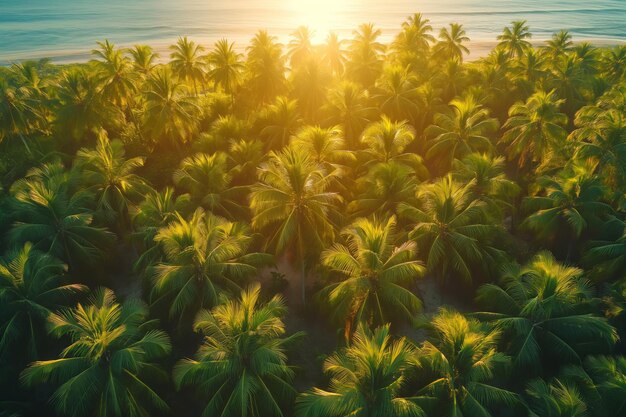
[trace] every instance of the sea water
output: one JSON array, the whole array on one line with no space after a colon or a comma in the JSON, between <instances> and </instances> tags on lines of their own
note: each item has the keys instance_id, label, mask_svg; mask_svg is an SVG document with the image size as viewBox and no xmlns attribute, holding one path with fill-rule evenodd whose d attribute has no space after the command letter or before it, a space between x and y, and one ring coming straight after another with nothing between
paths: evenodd
<instances>
[{"instance_id":1,"label":"sea water","mask_svg":"<svg viewBox=\"0 0 626 417\"><path fill-rule=\"evenodd\" d=\"M328 31L334 31L347 39L359 23L374 22L383 32L382 41L389 41L409 14L420 12L430 19L436 34L441 27L451 22L462 23L472 41L469 46L479 53L491 46L504 26L515 20L524 19L528 21L535 42L541 42L560 29L571 31L576 41L588 40L601 44L613 44L626 42L626 0L497 0L487 1L463 0L220 0L0 0L0 66L18 60L50 57L56 62L71 62L88 60L97 40L107 39L121 46L149 44L166 57L169 53L167 47L180 36L186 35L208 47L218 39L225 37L243 48L258 29L265 28L282 42L287 42L292 31L300 25L307 25L316 32L315 40L322 42Z\"/></svg>"}]
</instances>

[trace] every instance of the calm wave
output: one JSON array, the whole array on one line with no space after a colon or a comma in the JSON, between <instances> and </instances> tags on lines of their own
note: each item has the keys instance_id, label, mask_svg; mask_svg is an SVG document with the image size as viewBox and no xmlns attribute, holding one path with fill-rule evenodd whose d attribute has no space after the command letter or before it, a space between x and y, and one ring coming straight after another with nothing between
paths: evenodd
<instances>
[{"instance_id":1,"label":"calm wave","mask_svg":"<svg viewBox=\"0 0 626 417\"><path fill-rule=\"evenodd\" d=\"M547 39L553 33L561 29L567 29L579 40L615 43L626 41L626 0L597 0L591 1L571 0L551 1L529 0L495 0L490 2L463 0L413 1L403 0L257 0L43 0L0 0L0 64L22 59L51 57L58 62L80 61L86 59L96 40L109 39L119 45L128 46L139 43L147 43L163 51L182 34L208 45L223 36L243 46L259 28L265 28L284 41L297 26L305 24L317 29L319 39L323 39L328 30L334 30L346 38L357 24L364 22L375 22L383 31L388 41L407 15L418 11L430 18L435 29L455 20L464 25L476 48L490 44L506 24L515 19L527 19L536 41Z\"/></svg>"}]
</instances>

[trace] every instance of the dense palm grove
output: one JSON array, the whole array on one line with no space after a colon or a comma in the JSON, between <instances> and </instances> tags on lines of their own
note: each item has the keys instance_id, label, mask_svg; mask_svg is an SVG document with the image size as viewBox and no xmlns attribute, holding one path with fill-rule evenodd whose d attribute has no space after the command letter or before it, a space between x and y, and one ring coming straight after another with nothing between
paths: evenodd
<instances>
[{"instance_id":1,"label":"dense palm grove","mask_svg":"<svg viewBox=\"0 0 626 417\"><path fill-rule=\"evenodd\" d=\"M566 31L533 48L526 22L514 22L500 34L497 47L485 58L465 63L468 39L461 24L451 24L436 35L427 19L418 14L408 18L390 45L380 43L381 31L371 24L360 25L346 41L331 34L323 45L313 45L311 30L298 28L286 46L265 31L257 32L244 52L224 39L207 49L183 37L161 58L147 45L122 50L107 42L99 43L89 64L54 66L45 61L27 62L0 69L0 416L174 416L305 417L512 416L593 417L626 415L626 360L623 356L626 325L626 46L599 48L573 41ZM424 297L429 287L435 291L435 305Z\"/></svg>"}]
</instances>

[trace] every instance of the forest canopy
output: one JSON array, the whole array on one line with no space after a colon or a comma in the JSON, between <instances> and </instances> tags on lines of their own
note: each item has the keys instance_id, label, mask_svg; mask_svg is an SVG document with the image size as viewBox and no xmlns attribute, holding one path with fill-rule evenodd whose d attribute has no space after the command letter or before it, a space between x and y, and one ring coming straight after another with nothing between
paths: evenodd
<instances>
[{"instance_id":1,"label":"forest canopy","mask_svg":"<svg viewBox=\"0 0 626 417\"><path fill-rule=\"evenodd\" d=\"M361 24L348 40L331 33L323 44L314 44L311 28L298 27L287 44L261 29L244 48L225 39L205 46L183 36L161 56L146 44L122 49L106 40L98 42L88 63L55 66L47 60L19 62L0 71L0 416L407 417L621 416L626 411L626 314L626 45L598 48L563 31L538 44L525 21L514 21L499 34L497 46L485 57L467 62L469 40L461 23L435 30L422 14L408 16L390 43L381 42L382 31L373 24Z\"/></svg>"}]
</instances>

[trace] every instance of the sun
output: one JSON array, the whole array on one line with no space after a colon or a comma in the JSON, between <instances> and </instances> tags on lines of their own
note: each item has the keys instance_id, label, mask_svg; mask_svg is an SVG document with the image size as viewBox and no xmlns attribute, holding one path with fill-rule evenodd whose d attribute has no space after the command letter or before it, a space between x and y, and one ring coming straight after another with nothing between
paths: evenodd
<instances>
[{"instance_id":1,"label":"sun","mask_svg":"<svg viewBox=\"0 0 626 417\"><path fill-rule=\"evenodd\" d=\"M351 27L352 22L349 21L350 8L354 0L293 0L288 2L288 8L290 16L290 26L295 27L303 25L308 27L314 32L313 37L313 42L318 43L323 43L330 31L341 32Z\"/></svg>"}]
</instances>

